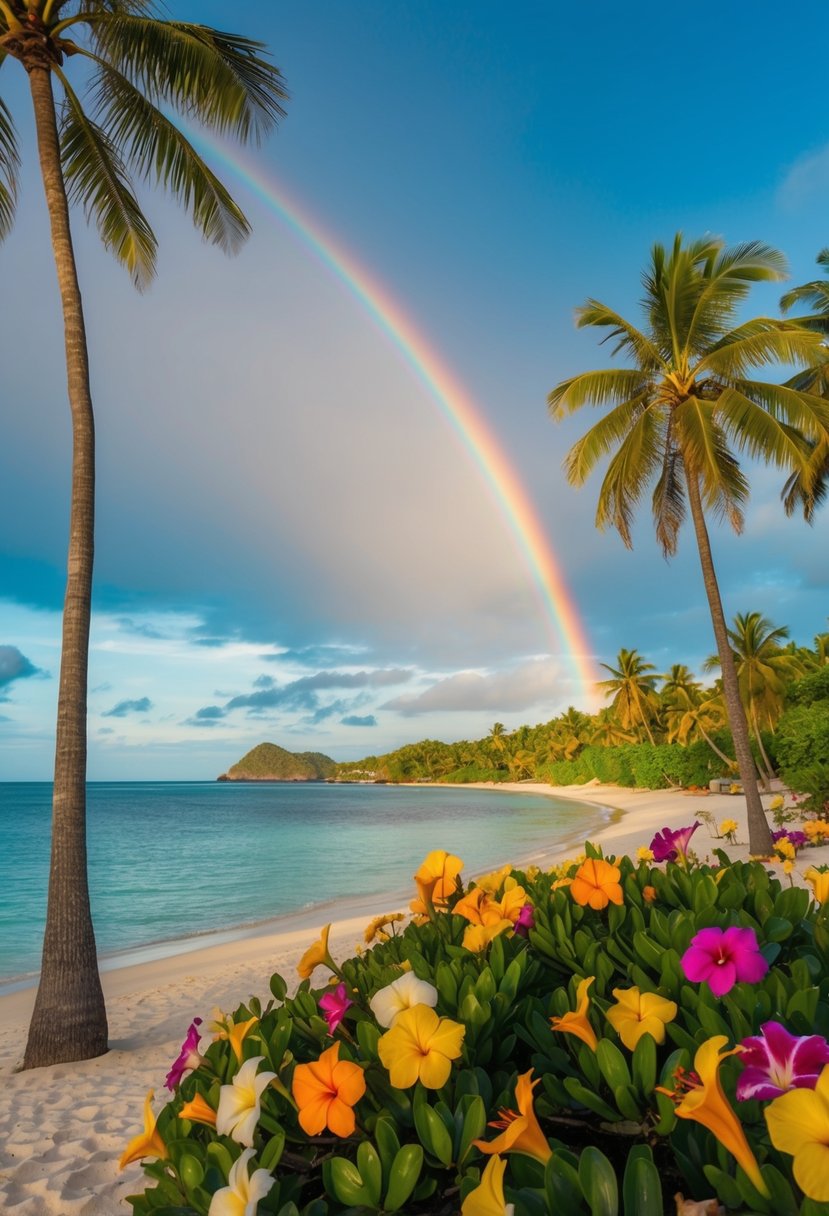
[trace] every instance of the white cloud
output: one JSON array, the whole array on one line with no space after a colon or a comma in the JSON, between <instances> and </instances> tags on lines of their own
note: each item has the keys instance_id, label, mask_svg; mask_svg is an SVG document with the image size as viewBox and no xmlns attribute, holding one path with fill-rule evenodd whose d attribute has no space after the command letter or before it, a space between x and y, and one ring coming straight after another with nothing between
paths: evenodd
<instances>
[{"instance_id":1,"label":"white cloud","mask_svg":"<svg viewBox=\"0 0 829 1216\"><path fill-rule=\"evenodd\" d=\"M785 210L796 211L816 197L825 197L829 188L829 143L816 151L801 156L789 168L777 191L777 201Z\"/></svg>"},{"instance_id":2,"label":"white cloud","mask_svg":"<svg viewBox=\"0 0 829 1216\"><path fill-rule=\"evenodd\" d=\"M459 672L441 679L420 693L401 695L385 703L381 708L396 711L406 716L447 711L464 713L482 711L505 713L525 710L550 704L559 699L568 681L563 680L562 666L552 659L536 659L508 670L484 674L474 671Z\"/></svg>"}]
</instances>

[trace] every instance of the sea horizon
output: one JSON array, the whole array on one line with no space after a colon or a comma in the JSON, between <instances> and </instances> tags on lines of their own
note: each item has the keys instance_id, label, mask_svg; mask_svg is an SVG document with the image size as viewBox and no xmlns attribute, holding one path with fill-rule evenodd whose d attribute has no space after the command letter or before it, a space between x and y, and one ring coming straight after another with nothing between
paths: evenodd
<instances>
[{"instance_id":1,"label":"sea horizon","mask_svg":"<svg viewBox=\"0 0 829 1216\"><path fill-rule=\"evenodd\" d=\"M220 782L214 781L87 782L90 892L101 970L109 970L251 936L347 918L372 903L378 911L404 910L413 894L411 877L425 854L442 847L464 858L466 878L504 863L526 864L585 836L605 822L610 810L546 794L448 786L304 782ZM38 982L51 834L51 782L0 782L0 995Z\"/></svg>"}]
</instances>

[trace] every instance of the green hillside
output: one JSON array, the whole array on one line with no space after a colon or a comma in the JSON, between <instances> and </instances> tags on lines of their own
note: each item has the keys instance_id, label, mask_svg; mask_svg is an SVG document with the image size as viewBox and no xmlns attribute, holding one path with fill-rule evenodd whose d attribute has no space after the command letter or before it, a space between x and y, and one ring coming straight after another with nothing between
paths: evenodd
<instances>
[{"instance_id":1,"label":"green hillside","mask_svg":"<svg viewBox=\"0 0 829 1216\"><path fill-rule=\"evenodd\" d=\"M255 747L218 779L226 781L306 781L323 780L334 775L336 763L329 757L317 752L292 753L273 743L263 742Z\"/></svg>"}]
</instances>

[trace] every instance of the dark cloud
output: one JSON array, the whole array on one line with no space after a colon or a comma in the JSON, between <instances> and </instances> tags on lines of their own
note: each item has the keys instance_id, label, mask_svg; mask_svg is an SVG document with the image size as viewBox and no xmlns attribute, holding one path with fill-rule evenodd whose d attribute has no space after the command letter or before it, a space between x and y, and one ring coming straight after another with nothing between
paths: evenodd
<instances>
[{"instance_id":1,"label":"dark cloud","mask_svg":"<svg viewBox=\"0 0 829 1216\"><path fill-rule=\"evenodd\" d=\"M16 681L45 674L31 663L29 659L16 647L9 645L0 645L0 702L9 700L3 691Z\"/></svg>"},{"instance_id":2,"label":"dark cloud","mask_svg":"<svg viewBox=\"0 0 829 1216\"><path fill-rule=\"evenodd\" d=\"M222 719L226 716L226 711L221 707L213 705L203 707L196 711L193 720L200 722L210 721L210 722Z\"/></svg>"},{"instance_id":3,"label":"dark cloud","mask_svg":"<svg viewBox=\"0 0 829 1216\"><path fill-rule=\"evenodd\" d=\"M257 685L263 684L257 692L235 696L228 701L226 708L230 710L241 708L252 710L274 709L316 711L318 707L317 692L321 690L392 687L412 679L412 670L400 668L355 672L322 671L277 687L272 680L270 685L262 683L262 676L256 681Z\"/></svg>"},{"instance_id":4,"label":"dark cloud","mask_svg":"<svg viewBox=\"0 0 829 1216\"><path fill-rule=\"evenodd\" d=\"M102 713L102 717L108 717L123 718L133 713L144 713L153 708L153 704L147 696L142 698L133 700L124 700L118 703L111 709Z\"/></svg>"},{"instance_id":5,"label":"dark cloud","mask_svg":"<svg viewBox=\"0 0 829 1216\"><path fill-rule=\"evenodd\" d=\"M170 636L152 625L145 623L136 622L130 617L119 617L116 622L121 629L125 632L149 639L164 639Z\"/></svg>"},{"instance_id":6,"label":"dark cloud","mask_svg":"<svg viewBox=\"0 0 829 1216\"><path fill-rule=\"evenodd\" d=\"M272 676L266 675L261 675L254 680L254 687L260 689L270 689L276 686L276 681Z\"/></svg>"},{"instance_id":7,"label":"dark cloud","mask_svg":"<svg viewBox=\"0 0 829 1216\"><path fill-rule=\"evenodd\" d=\"M349 715L341 719L341 724L346 726L361 727L373 727L377 725L377 720L374 714L364 716L354 715Z\"/></svg>"},{"instance_id":8,"label":"dark cloud","mask_svg":"<svg viewBox=\"0 0 829 1216\"><path fill-rule=\"evenodd\" d=\"M323 664L328 665L335 663L348 663L357 660L356 656L360 653L357 649L339 645L324 643L287 649L278 653L263 654L261 658L268 662L281 662L310 667L318 667Z\"/></svg>"}]
</instances>

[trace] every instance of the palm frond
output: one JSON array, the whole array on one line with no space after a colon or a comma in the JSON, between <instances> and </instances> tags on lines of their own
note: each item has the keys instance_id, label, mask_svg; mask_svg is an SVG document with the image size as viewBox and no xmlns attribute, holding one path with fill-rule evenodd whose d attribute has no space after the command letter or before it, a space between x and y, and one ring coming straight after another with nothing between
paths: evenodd
<instances>
[{"instance_id":1,"label":"palm frond","mask_svg":"<svg viewBox=\"0 0 829 1216\"><path fill-rule=\"evenodd\" d=\"M776 384L753 380L741 379L734 382L732 388L759 405L769 413L801 431L806 439L820 442L829 431L829 403L819 395L794 389L787 384Z\"/></svg>"},{"instance_id":2,"label":"palm frond","mask_svg":"<svg viewBox=\"0 0 829 1216\"><path fill-rule=\"evenodd\" d=\"M806 469L799 469L792 473L786 482L781 493L781 497L786 514L791 517L797 509L801 509L806 523L813 524L815 511L829 498L829 442L811 443Z\"/></svg>"},{"instance_id":3,"label":"palm frond","mask_svg":"<svg viewBox=\"0 0 829 1216\"><path fill-rule=\"evenodd\" d=\"M677 550L678 535L686 514L686 499L684 470L681 453L673 442L669 431L664 448L661 473L654 488L652 499L652 508L657 539L665 556L673 555Z\"/></svg>"},{"instance_id":4,"label":"palm frond","mask_svg":"<svg viewBox=\"0 0 829 1216\"><path fill-rule=\"evenodd\" d=\"M752 241L729 247L721 246L714 258L707 260L704 273L700 280L700 289L687 330L687 346L696 353L704 352L728 329L732 327L738 305L745 299L753 283L760 281L778 281L786 276L789 267L783 254L762 242Z\"/></svg>"},{"instance_id":5,"label":"palm frond","mask_svg":"<svg viewBox=\"0 0 829 1216\"><path fill-rule=\"evenodd\" d=\"M280 70L260 53L264 44L235 34L222 32L203 25L158 20L121 12L101 16L89 22L97 50L115 69L130 78L153 103L166 101L186 116L222 133L229 132L242 141L258 138L284 116L283 103L288 96Z\"/></svg>"},{"instance_id":6,"label":"palm frond","mask_svg":"<svg viewBox=\"0 0 829 1216\"><path fill-rule=\"evenodd\" d=\"M642 371L664 368L664 360L661 353L647 335L627 321L619 314L597 300L590 299L575 311L577 328L593 327L606 328L611 330L602 341L617 340L612 352L614 355L623 349L634 361Z\"/></svg>"},{"instance_id":7,"label":"palm frond","mask_svg":"<svg viewBox=\"0 0 829 1216\"><path fill-rule=\"evenodd\" d=\"M829 328L829 280L816 280L791 289L781 297L780 304L782 312L787 312L797 304L803 304L812 309L814 314L800 323L811 322L825 331ZM823 248L815 260L825 270L829 270L829 248Z\"/></svg>"},{"instance_id":8,"label":"palm frond","mask_svg":"<svg viewBox=\"0 0 829 1216\"><path fill-rule=\"evenodd\" d=\"M156 239L130 187L123 164L114 145L105 132L89 118L59 68L53 67L63 85L66 95L60 129L61 153L69 200L82 205L88 220L94 220L104 244L129 270L137 287L142 290L153 277L155 270Z\"/></svg>"},{"instance_id":9,"label":"palm frond","mask_svg":"<svg viewBox=\"0 0 829 1216\"><path fill-rule=\"evenodd\" d=\"M803 369L784 382L786 386L800 392L804 392L824 398L829 398L829 362L822 362L814 366Z\"/></svg>"},{"instance_id":10,"label":"palm frond","mask_svg":"<svg viewBox=\"0 0 829 1216\"><path fill-rule=\"evenodd\" d=\"M619 404L591 427L572 447L565 458L564 466L569 482L574 485L582 485L600 459L608 455L613 448L624 440L648 405L648 396L638 396Z\"/></svg>"},{"instance_id":11,"label":"palm frond","mask_svg":"<svg viewBox=\"0 0 829 1216\"><path fill-rule=\"evenodd\" d=\"M15 129L11 113L0 97L0 242L7 236L13 225L17 195L17 183L20 160Z\"/></svg>"},{"instance_id":12,"label":"palm frond","mask_svg":"<svg viewBox=\"0 0 829 1216\"><path fill-rule=\"evenodd\" d=\"M699 477L704 505L718 516L727 518L736 532L741 531L743 520L742 507L748 498L749 486L737 460L728 448L726 437L716 418L714 405L697 397L690 397L675 409L672 420L677 446L682 453L685 470L688 477Z\"/></svg>"},{"instance_id":13,"label":"palm frond","mask_svg":"<svg viewBox=\"0 0 829 1216\"><path fill-rule=\"evenodd\" d=\"M98 60L100 72L92 93L97 119L135 172L145 179L153 178L168 190L191 214L194 222L207 240L230 252L235 252L249 233L249 225L243 213L219 179L214 175L182 132L125 77Z\"/></svg>"},{"instance_id":14,"label":"palm frond","mask_svg":"<svg viewBox=\"0 0 829 1216\"><path fill-rule=\"evenodd\" d=\"M647 391L650 387L650 379L639 369L611 369L585 372L562 382L548 394L548 405L552 416L557 419L573 413L587 404L595 406L620 402Z\"/></svg>"},{"instance_id":15,"label":"palm frond","mask_svg":"<svg viewBox=\"0 0 829 1216\"><path fill-rule=\"evenodd\" d=\"M739 448L751 457L782 468L804 470L808 459L809 448L800 428L790 425L774 412L768 410L735 389L726 388L717 401L717 418L724 431Z\"/></svg>"},{"instance_id":16,"label":"palm frond","mask_svg":"<svg viewBox=\"0 0 829 1216\"><path fill-rule=\"evenodd\" d=\"M648 409L642 412L611 460L600 490L595 521L598 528L603 531L609 525L617 529L626 547L632 548L631 528L635 509L642 497L661 459L662 429L654 412Z\"/></svg>"},{"instance_id":17,"label":"palm frond","mask_svg":"<svg viewBox=\"0 0 829 1216\"><path fill-rule=\"evenodd\" d=\"M696 370L697 378L707 371L720 377L736 378L743 377L752 369L774 363L780 363L798 366L809 366L819 363L824 348L821 334L777 319L760 317L752 320L724 334L714 346L708 350L698 362Z\"/></svg>"}]
</instances>

